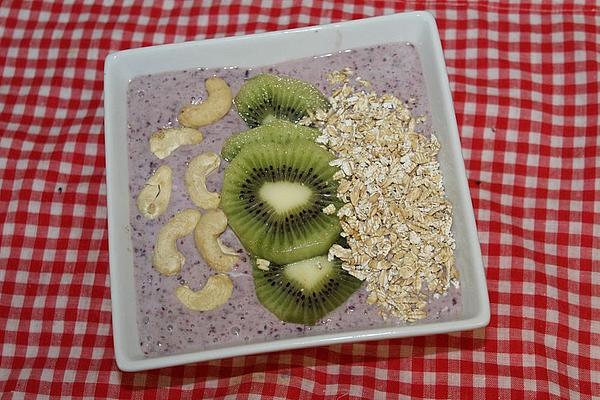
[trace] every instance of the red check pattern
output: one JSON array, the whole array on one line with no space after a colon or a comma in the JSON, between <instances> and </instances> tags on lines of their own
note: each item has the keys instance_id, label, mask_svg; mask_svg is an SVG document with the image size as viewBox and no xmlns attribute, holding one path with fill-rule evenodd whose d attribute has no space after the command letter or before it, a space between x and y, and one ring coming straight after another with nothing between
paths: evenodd
<instances>
[{"instance_id":1,"label":"red check pattern","mask_svg":"<svg viewBox=\"0 0 600 400\"><path fill-rule=\"evenodd\" d=\"M98 2L3 1L0 6L0 166L2 173L0 183L0 392L3 398L237 398L391 398L590 399L600 395L600 123L599 118L600 14L594 2L497 2L469 3L461 1L351 2L313 0L308 2L278 1L238 5L228 1L173 4ZM297 27L392 13L424 8L436 15L443 43L488 280L492 316L489 328L474 332L334 346L235 358L140 373L122 373L116 367L112 340L108 262L102 96L104 59L109 52L128 48Z\"/></svg>"}]
</instances>

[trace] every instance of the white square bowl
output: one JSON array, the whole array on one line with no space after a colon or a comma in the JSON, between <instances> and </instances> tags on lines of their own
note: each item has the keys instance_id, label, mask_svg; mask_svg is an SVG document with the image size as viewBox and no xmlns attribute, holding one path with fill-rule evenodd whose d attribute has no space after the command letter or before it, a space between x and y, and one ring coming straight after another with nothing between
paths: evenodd
<instances>
[{"instance_id":1,"label":"white square bowl","mask_svg":"<svg viewBox=\"0 0 600 400\"><path fill-rule=\"evenodd\" d=\"M412 12L320 26L252 35L157 46L116 52L108 56L105 62L105 127L110 273L114 343L117 364L123 371L137 371L234 356L347 342L415 336L474 329L488 325L490 315L488 294L471 201L441 44L434 18L428 12ZM448 197L453 205L454 233L456 241L456 260L460 276L463 310L452 320L426 322L393 327L377 328L294 338L149 358L142 353L138 338L132 242L129 227L129 185L127 131L127 93L129 81L141 75L196 68L200 66L209 68L229 66L250 67L274 64L295 59L336 52L346 49L366 47L392 42L411 42L416 48L422 63L433 127L442 145L439 158Z\"/></svg>"}]
</instances>

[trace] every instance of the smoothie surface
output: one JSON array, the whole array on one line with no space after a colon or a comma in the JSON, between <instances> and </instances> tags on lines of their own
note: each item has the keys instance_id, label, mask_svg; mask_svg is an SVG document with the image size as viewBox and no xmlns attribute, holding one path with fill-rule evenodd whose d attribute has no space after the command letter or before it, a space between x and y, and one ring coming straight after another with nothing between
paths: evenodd
<instances>
[{"instance_id":1,"label":"smoothie surface","mask_svg":"<svg viewBox=\"0 0 600 400\"><path fill-rule=\"evenodd\" d=\"M177 212L194 206L187 194L183 178L187 164L195 156L206 151L220 152L224 140L232 134L249 129L233 109L222 120L200 129L206 138L200 145L182 147L161 161L150 152L148 141L151 134L161 128L177 126L177 114L183 105L201 100L205 94L203 83L206 78L216 75L226 80L235 94L246 79L260 73L270 73L287 75L310 82L329 96L331 88L326 79L326 73L348 67L354 71L354 76L370 82L372 90L380 94L390 93L404 100L414 99L413 115L427 117L417 130L426 135L431 135L431 119L422 68L416 49L410 43L396 43L367 48L357 49L257 68L226 67L218 69L196 69L141 76L131 81L128 90L128 145L129 157L131 233L134 252L134 268L138 314L137 322L142 350L148 356L178 353L326 333L343 332L402 324L394 319L383 320L376 307L367 304L365 288L358 290L347 302L314 326L306 326L282 322L259 303L255 295L249 257L231 230L227 230L221 238L223 243L235 249L241 255L241 261L229 274L234 284L233 294L225 306L206 312L190 311L175 298L175 289L184 282L195 290L200 289L213 272L205 263L196 250L192 235L179 240L178 247L187 259L179 275L167 277L162 275L152 267L152 254L156 236L161 227ZM167 164L173 169L173 185L170 203L166 212L155 220L148 220L141 216L136 206L136 198L149 176L162 164ZM461 311L460 291L451 285L446 295L430 301L426 320L446 319ZM220 169L208 177L207 188L211 191L220 191L225 164L223 160ZM359 82L351 82L358 88Z\"/></svg>"}]
</instances>

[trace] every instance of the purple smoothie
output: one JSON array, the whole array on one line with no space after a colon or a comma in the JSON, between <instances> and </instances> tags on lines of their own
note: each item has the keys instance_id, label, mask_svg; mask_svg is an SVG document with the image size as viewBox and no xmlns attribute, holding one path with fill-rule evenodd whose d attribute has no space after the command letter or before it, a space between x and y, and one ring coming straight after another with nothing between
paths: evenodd
<instances>
[{"instance_id":1,"label":"purple smoothie","mask_svg":"<svg viewBox=\"0 0 600 400\"><path fill-rule=\"evenodd\" d=\"M233 295L224 306L210 312L194 312L181 305L173 293L183 281L195 290L200 289L213 272L198 254L191 236L180 240L179 248L186 258L181 274L175 277L164 277L152 267L152 254L157 232L177 211L195 207L187 195L183 179L187 163L196 155L206 151L219 153L225 139L232 134L248 129L234 110L215 124L202 128L205 138L200 145L181 147L164 160L159 160L149 150L148 139L153 132L163 127L176 126L179 108L191 101L201 101L204 94L203 81L215 74L225 79L235 94L246 78L265 72L288 75L311 82L329 96L331 89L325 78L328 72L349 67L360 77L371 82L376 93L391 93L405 100L414 97L413 115L424 115L427 119L419 128L424 135L431 135L430 115L421 65L415 48L409 43L383 45L375 47L344 51L336 54L257 68L207 69L186 70L138 77L130 82L128 92L130 207L138 312L137 321L141 346L145 355L152 356L218 348L239 344L254 343L331 332L348 332L361 329L402 324L396 320L383 321L374 306L366 305L366 289L360 289L344 304L315 326L307 326L281 322L259 303L255 295L249 258L232 231L228 229L222 237L222 242L240 252L241 260L230 274L234 284ZM146 220L138 211L135 201L147 178L162 164L169 164L173 170L173 187L169 206L165 214L154 220ZM430 301L427 320L449 318L461 310L460 291L451 286L447 295ZM207 189L220 191L225 161L219 170L208 178Z\"/></svg>"}]
</instances>

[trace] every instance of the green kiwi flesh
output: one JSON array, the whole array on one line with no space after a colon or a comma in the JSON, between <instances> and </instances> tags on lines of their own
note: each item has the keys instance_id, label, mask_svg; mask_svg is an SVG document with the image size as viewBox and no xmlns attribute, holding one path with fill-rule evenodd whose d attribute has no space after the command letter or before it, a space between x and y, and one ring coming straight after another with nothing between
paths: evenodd
<instances>
[{"instance_id":1,"label":"green kiwi flesh","mask_svg":"<svg viewBox=\"0 0 600 400\"><path fill-rule=\"evenodd\" d=\"M295 139L304 139L314 141L320 134L319 130L305 126L296 124L283 120L274 120L265 124L249 130L230 136L224 143L221 152L222 157L230 162L240 151L244 147L250 143L259 142L263 142L286 143Z\"/></svg>"},{"instance_id":2,"label":"green kiwi flesh","mask_svg":"<svg viewBox=\"0 0 600 400\"><path fill-rule=\"evenodd\" d=\"M257 142L249 144L242 149L225 170L221 199L221 206L228 218L230 226L246 249L257 257L269 260L278 264L287 264L326 253L331 245L338 239L341 229L337 216L323 213L322 209L333 203L339 209L340 203L337 197L337 183L332 177L338 169L329 165L333 155L313 142L305 140L295 140L288 143Z\"/></svg>"},{"instance_id":3,"label":"green kiwi flesh","mask_svg":"<svg viewBox=\"0 0 600 400\"><path fill-rule=\"evenodd\" d=\"M360 287L362 282L341 268L341 264L339 260L328 261L327 255L312 258L285 265L270 264L267 271L262 270L253 265L253 275L257 297L261 303L281 320L294 323L312 325L343 304Z\"/></svg>"},{"instance_id":4,"label":"green kiwi flesh","mask_svg":"<svg viewBox=\"0 0 600 400\"><path fill-rule=\"evenodd\" d=\"M241 118L252 128L275 119L283 119L295 123L317 109L327 110L330 106L328 100L316 87L309 83L292 77L269 74L260 74L251 78L244 83L235 97L234 103Z\"/></svg>"}]
</instances>

